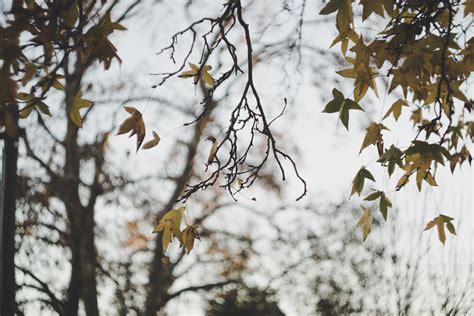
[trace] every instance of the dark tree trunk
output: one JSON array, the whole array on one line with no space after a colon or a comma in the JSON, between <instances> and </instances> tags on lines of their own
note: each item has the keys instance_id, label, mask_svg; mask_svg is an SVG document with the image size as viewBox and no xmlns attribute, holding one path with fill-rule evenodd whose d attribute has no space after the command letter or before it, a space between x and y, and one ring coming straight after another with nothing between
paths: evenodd
<instances>
[{"instance_id":1,"label":"dark tree trunk","mask_svg":"<svg viewBox=\"0 0 474 316\"><path fill-rule=\"evenodd\" d=\"M68 120L66 136L64 140L65 149L64 182L62 196L62 200L66 208L70 226L70 249L72 254L71 263L72 268L67 300L65 310L65 315L77 315L79 300L82 299L84 303L86 314L89 316L99 315L97 297L97 283L96 279L97 255L94 240L95 235L94 232L95 223L94 218L94 204L86 207L82 205L79 195L80 173L80 147L78 143L78 127L70 120ZM76 72L70 76L66 76L66 116L70 113L74 96L80 91L81 82L85 69L79 62L76 66Z\"/></svg>"}]
</instances>

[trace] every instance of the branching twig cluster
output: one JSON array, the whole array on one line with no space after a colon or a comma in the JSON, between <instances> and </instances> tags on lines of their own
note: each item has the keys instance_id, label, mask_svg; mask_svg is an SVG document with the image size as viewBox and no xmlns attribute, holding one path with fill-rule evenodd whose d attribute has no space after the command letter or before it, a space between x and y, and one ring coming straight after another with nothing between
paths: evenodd
<instances>
[{"instance_id":1,"label":"branching twig cluster","mask_svg":"<svg viewBox=\"0 0 474 316\"><path fill-rule=\"evenodd\" d=\"M254 81L254 59L250 27L244 18L242 5L239 0L232 0L224 5L223 12L218 18L203 18L194 22L186 28L172 36L172 41L170 45L161 50L158 54L169 52L171 60L176 63L175 55L178 38L185 34L191 34L192 40L186 53L177 70L172 72L154 74L162 77L155 87L163 84L170 78L176 75L184 69L195 47L198 34L196 27L208 21L211 25L209 30L202 35L203 46L200 61L200 72L216 48L221 46L225 48L232 63L229 69L223 72L211 88L205 89L206 93L202 102L204 109L200 115L193 121L184 125L193 124L207 115L206 101L210 99L218 88L232 75L246 74L245 82L238 101L234 106L223 138L218 140L217 150L211 165L213 171L208 177L196 184L188 186L179 200L184 202L194 193L212 186L223 176L225 180L220 186L229 192L234 199L236 193L251 186L257 179L262 169L272 156L275 160L281 173L282 180L286 180L286 175L283 160L289 160L297 178L303 183L303 192L297 199L301 199L307 192L306 183L300 174L292 157L277 147L277 141L271 131L270 127L274 120L268 121L261 97ZM245 59L246 71L242 70L239 64L236 46L232 43L228 35L230 31L234 29L242 34L245 40ZM265 147L263 155L257 163L249 163L249 155L262 135L265 140ZM245 141L241 140L245 132L250 138ZM216 34L212 42L209 38L211 34ZM222 154L225 148L226 153Z\"/></svg>"}]
</instances>

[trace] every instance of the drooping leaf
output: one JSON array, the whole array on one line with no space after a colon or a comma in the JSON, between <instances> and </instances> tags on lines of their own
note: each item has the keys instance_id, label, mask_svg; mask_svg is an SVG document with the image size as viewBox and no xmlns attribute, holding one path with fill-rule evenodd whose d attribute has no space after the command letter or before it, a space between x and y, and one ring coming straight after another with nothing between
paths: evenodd
<instances>
[{"instance_id":1,"label":"drooping leaf","mask_svg":"<svg viewBox=\"0 0 474 316\"><path fill-rule=\"evenodd\" d=\"M147 150L145 149L150 149L157 146L159 144L160 140L160 136L154 131L152 131L153 139L152 139L144 144L142 147L142 149Z\"/></svg>"},{"instance_id":2,"label":"drooping leaf","mask_svg":"<svg viewBox=\"0 0 474 316\"><path fill-rule=\"evenodd\" d=\"M349 110L363 110L358 103L352 100L347 98L345 99L342 93L338 89L333 89L333 100L329 101L329 102L325 107L322 112L325 113L332 113L339 112L339 117L342 123L348 131L349 117Z\"/></svg>"},{"instance_id":3,"label":"drooping leaf","mask_svg":"<svg viewBox=\"0 0 474 316\"><path fill-rule=\"evenodd\" d=\"M352 184L351 197L354 193L358 193L359 197L364 187L365 178L375 182L375 180L372 174L363 166L362 166L357 173L353 180Z\"/></svg>"},{"instance_id":4,"label":"drooping leaf","mask_svg":"<svg viewBox=\"0 0 474 316\"><path fill-rule=\"evenodd\" d=\"M218 144L216 138L212 136L210 136L205 140L207 140L212 142L211 147L209 152L207 161L207 165L211 164L214 160L217 152L218 146Z\"/></svg>"},{"instance_id":5,"label":"drooping leaf","mask_svg":"<svg viewBox=\"0 0 474 316\"><path fill-rule=\"evenodd\" d=\"M185 228L182 232L182 241L184 246L187 251L188 255L190 253L193 248L195 239L201 240L200 239L198 231L198 225L190 225Z\"/></svg>"},{"instance_id":6,"label":"drooping leaf","mask_svg":"<svg viewBox=\"0 0 474 316\"><path fill-rule=\"evenodd\" d=\"M372 221L372 217L370 214L370 210L367 208L362 206L363 213L358 222L355 226L361 226L362 231L362 235L363 241L365 241L370 232Z\"/></svg>"},{"instance_id":7,"label":"drooping leaf","mask_svg":"<svg viewBox=\"0 0 474 316\"><path fill-rule=\"evenodd\" d=\"M137 142L136 151L138 151L145 137L146 132L144 123L141 112L136 109L137 108L131 107L124 107L125 109L131 116L122 122L122 123L119 127L117 134L118 135L124 134L130 132L129 138L136 134L137 138Z\"/></svg>"},{"instance_id":8,"label":"drooping leaf","mask_svg":"<svg viewBox=\"0 0 474 316\"><path fill-rule=\"evenodd\" d=\"M439 239L443 244L444 246L446 238L445 230L445 226L451 234L456 235L455 227L454 226L451 222L454 218L441 214L440 215L432 220L433 221L428 222L424 230L428 230L434 227L435 226L437 226L437 230Z\"/></svg>"},{"instance_id":9,"label":"drooping leaf","mask_svg":"<svg viewBox=\"0 0 474 316\"><path fill-rule=\"evenodd\" d=\"M180 228L181 220L185 210L185 207L179 207L181 208L171 210L164 215L160 220L159 224L154 228L153 233L163 232L162 243L163 251L166 251L173 237L177 237L180 242L182 242L182 234Z\"/></svg>"},{"instance_id":10,"label":"drooping leaf","mask_svg":"<svg viewBox=\"0 0 474 316\"><path fill-rule=\"evenodd\" d=\"M382 142L383 141L381 132L383 129L388 130L388 128L382 124L373 122L366 128L366 134L360 150L360 153L367 147L370 145L374 145L378 142Z\"/></svg>"},{"instance_id":11,"label":"drooping leaf","mask_svg":"<svg viewBox=\"0 0 474 316\"><path fill-rule=\"evenodd\" d=\"M380 212L381 212L384 219L385 220L387 220L387 216L388 210L389 207L393 207L391 202L383 191L376 191L371 194L367 196L364 200L369 201L373 201L377 199L379 199L379 204Z\"/></svg>"},{"instance_id":12,"label":"drooping leaf","mask_svg":"<svg viewBox=\"0 0 474 316\"><path fill-rule=\"evenodd\" d=\"M80 92L73 98L71 110L69 114L70 118L75 125L81 128L83 123L83 120L80 113L80 109L90 107L92 104L92 102L88 100L84 99L81 98L81 94Z\"/></svg>"}]
</instances>

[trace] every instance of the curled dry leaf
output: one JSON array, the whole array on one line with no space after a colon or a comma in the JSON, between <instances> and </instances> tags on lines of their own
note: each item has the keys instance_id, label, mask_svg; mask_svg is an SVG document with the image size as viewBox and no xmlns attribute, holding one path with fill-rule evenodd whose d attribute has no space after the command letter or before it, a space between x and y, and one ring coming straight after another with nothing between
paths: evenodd
<instances>
[{"instance_id":1,"label":"curled dry leaf","mask_svg":"<svg viewBox=\"0 0 474 316\"><path fill-rule=\"evenodd\" d=\"M200 239L198 231L198 225L194 224L194 225L187 226L182 232L182 241L184 246L187 251L188 255L190 252L193 248L195 239L201 240Z\"/></svg>"},{"instance_id":2,"label":"curled dry leaf","mask_svg":"<svg viewBox=\"0 0 474 316\"><path fill-rule=\"evenodd\" d=\"M205 140L211 141L212 143L209 153L207 161L207 165L211 164L214 159L216 155L218 146L216 138L212 136L210 136Z\"/></svg>"},{"instance_id":3,"label":"curled dry leaf","mask_svg":"<svg viewBox=\"0 0 474 316\"><path fill-rule=\"evenodd\" d=\"M147 150L145 149L150 149L157 146L158 145L160 141L160 137L159 134L154 131L152 131L153 139L152 139L144 144L142 147L142 149Z\"/></svg>"},{"instance_id":4,"label":"curled dry leaf","mask_svg":"<svg viewBox=\"0 0 474 316\"><path fill-rule=\"evenodd\" d=\"M136 134L137 138L137 151L139 150L142 143L145 137L146 130L145 129L145 125L140 111L133 107L124 107L125 109L131 116L122 122L116 135L124 134L130 132L129 138Z\"/></svg>"}]
</instances>

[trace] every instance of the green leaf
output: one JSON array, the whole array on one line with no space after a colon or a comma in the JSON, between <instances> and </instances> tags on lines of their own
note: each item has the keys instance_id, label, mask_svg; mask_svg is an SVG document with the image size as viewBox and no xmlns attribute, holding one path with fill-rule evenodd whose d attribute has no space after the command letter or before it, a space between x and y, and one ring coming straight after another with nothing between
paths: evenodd
<instances>
[{"instance_id":1,"label":"green leaf","mask_svg":"<svg viewBox=\"0 0 474 316\"><path fill-rule=\"evenodd\" d=\"M388 163L388 172L390 176L392 175L396 164L401 168L403 165L403 163L401 158L403 154L401 150L393 145L391 145L391 147L381 155L381 157L376 161L383 164Z\"/></svg>"},{"instance_id":2,"label":"green leaf","mask_svg":"<svg viewBox=\"0 0 474 316\"><path fill-rule=\"evenodd\" d=\"M362 166L354 178L352 184L351 196L355 193L356 193L360 196L364 186L365 179L368 179L375 182L375 180L372 174L363 166Z\"/></svg>"},{"instance_id":3,"label":"green leaf","mask_svg":"<svg viewBox=\"0 0 474 316\"><path fill-rule=\"evenodd\" d=\"M393 207L391 202L387 197L384 191L375 191L375 192L367 196L364 200L369 201L373 201L379 199L379 204L380 212L381 212L384 219L385 220L387 220L387 216L388 210L389 207Z\"/></svg>"},{"instance_id":4,"label":"green leaf","mask_svg":"<svg viewBox=\"0 0 474 316\"><path fill-rule=\"evenodd\" d=\"M343 94L338 90L334 88L332 92L333 96L333 100L329 101L326 105L322 112L325 113L332 113L339 112L339 117L342 123L348 131L349 117L349 110L363 110L358 103L352 100L347 98L345 99Z\"/></svg>"}]
</instances>

